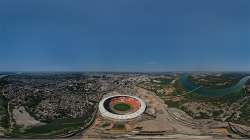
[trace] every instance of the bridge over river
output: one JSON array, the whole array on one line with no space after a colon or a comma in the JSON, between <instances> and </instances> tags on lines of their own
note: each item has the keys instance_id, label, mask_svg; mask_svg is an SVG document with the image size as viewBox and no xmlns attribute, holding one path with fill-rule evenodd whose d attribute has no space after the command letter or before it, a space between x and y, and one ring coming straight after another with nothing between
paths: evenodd
<instances>
[{"instance_id":1,"label":"bridge over river","mask_svg":"<svg viewBox=\"0 0 250 140\"><path fill-rule=\"evenodd\" d=\"M246 76L241 79L240 79L238 83L230 87L219 89L211 89L205 88L195 84L189 80L188 75L189 74L185 74L181 75L179 80L178 81L183 88L189 91L193 91L198 94L203 96L212 97L220 97L232 94L232 93L236 93L240 92L245 84L250 78L250 76ZM195 88L195 92L194 90Z\"/></svg>"}]
</instances>

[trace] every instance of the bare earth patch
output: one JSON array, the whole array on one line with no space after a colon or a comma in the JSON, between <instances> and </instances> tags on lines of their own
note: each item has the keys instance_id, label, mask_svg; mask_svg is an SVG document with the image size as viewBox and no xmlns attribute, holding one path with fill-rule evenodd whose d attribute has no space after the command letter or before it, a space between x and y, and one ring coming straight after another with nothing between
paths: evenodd
<instances>
[{"instance_id":1,"label":"bare earth patch","mask_svg":"<svg viewBox=\"0 0 250 140\"><path fill-rule=\"evenodd\" d=\"M22 126L24 127L28 127L40 125L43 125L43 123L40 123L42 122L36 120L31 116L30 115L25 109L23 106L19 106L21 107L15 107L17 108L13 109L13 117L16 123L16 125Z\"/></svg>"}]
</instances>

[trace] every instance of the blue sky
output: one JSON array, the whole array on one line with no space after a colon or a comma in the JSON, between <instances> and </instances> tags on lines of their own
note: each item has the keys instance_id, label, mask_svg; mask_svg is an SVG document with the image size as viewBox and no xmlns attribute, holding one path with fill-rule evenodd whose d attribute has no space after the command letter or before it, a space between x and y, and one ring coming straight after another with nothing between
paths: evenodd
<instances>
[{"instance_id":1,"label":"blue sky","mask_svg":"<svg viewBox=\"0 0 250 140\"><path fill-rule=\"evenodd\" d=\"M83 0L42 0L38 1L30 0L0 0L0 71L114 71L218 71L250 71L250 0Z\"/></svg>"}]
</instances>

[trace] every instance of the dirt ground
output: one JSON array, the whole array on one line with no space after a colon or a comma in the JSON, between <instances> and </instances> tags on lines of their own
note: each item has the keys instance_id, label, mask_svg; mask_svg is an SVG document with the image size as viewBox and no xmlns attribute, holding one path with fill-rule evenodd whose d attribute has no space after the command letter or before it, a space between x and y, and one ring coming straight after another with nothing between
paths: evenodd
<instances>
[{"instance_id":1,"label":"dirt ground","mask_svg":"<svg viewBox=\"0 0 250 140\"><path fill-rule=\"evenodd\" d=\"M16 123L16 125L23 126L23 127L27 127L39 125L42 125L42 123L36 120L31 116L30 115L25 109L23 106L19 106L21 107L15 107L17 108L13 109L13 117Z\"/></svg>"},{"instance_id":2,"label":"dirt ground","mask_svg":"<svg viewBox=\"0 0 250 140\"><path fill-rule=\"evenodd\" d=\"M109 139L113 136L118 136L117 138L120 140L127 139L132 140L132 139L136 140L159 139L164 139L168 140L172 139L183 140L195 139L210 140L217 139L217 137L210 136L208 132L215 132L206 128L205 131L201 124L193 119L184 112L178 109L173 108L169 108L161 99L152 92L139 87L135 87L135 95L144 100L147 105L147 108L145 112L140 121L131 123L127 123L131 129L127 129L127 133L121 135L128 137L126 138L120 137L116 133L116 131L112 131L112 129L106 129L102 133L101 131L97 131L100 127L100 125L104 118L101 119L97 117L95 124L86 131L83 135L82 139L86 139L93 140L109 138ZM229 139L226 134L217 132L215 133L219 135L223 138ZM135 128L140 128L139 133L132 133L138 130ZM148 133L151 134L161 134L159 135L147 135ZM150 115L152 117L146 117Z\"/></svg>"}]
</instances>

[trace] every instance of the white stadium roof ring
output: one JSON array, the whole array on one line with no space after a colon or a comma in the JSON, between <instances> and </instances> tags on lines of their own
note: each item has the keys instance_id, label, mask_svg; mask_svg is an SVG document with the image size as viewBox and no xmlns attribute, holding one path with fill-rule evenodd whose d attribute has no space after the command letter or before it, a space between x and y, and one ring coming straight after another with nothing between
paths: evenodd
<instances>
[{"instance_id":1,"label":"white stadium roof ring","mask_svg":"<svg viewBox=\"0 0 250 140\"><path fill-rule=\"evenodd\" d=\"M143 114L146 109L146 105L144 101L141 99L135 96L125 95L112 95L114 96L109 96L102 99L99 104L99 110L102 116L105 117L117 120L124 120L133 119L138 117ZM118 108L121 103L125 105L126 112L125 110L123 114L121 110L116 111L116 104ZM124 106L120 106L123 107L124 109Z\"/></svg>"}]
</instances>

